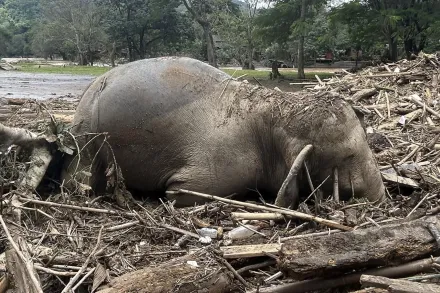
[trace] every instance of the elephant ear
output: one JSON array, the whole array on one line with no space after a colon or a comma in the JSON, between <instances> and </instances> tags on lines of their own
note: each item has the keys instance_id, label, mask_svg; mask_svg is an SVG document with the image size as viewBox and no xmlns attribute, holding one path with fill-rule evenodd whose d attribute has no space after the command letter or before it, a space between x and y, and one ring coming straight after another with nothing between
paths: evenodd
<instances>
[{"instance_id":1,"label":"elephant ear","mask_svg":"<svg viewBox=\"0 0 440 293\"><path fill-rule=\"evenodd\" d=\"M299 195L298 194L299 187L298 186L298 174L305 160L310 152L312 151L313 147L312 145L306 145L296 157L292 166L278 193L275 201L275 205L286 208L291 207L296 207L298 200Z\"/></svg>"},{"instance_id":2,"label":"elephant ear","mask_svg":"<svg viewBox=\"0 0 440 293\"><path fill-rule=\"evenodd\" d=\"M359 107L353 106L352 107L356 115L359 120L361 125L365 132L366 129L365 120L365 114L370 114L363 109Z\"/></svg>"}]
</instances>

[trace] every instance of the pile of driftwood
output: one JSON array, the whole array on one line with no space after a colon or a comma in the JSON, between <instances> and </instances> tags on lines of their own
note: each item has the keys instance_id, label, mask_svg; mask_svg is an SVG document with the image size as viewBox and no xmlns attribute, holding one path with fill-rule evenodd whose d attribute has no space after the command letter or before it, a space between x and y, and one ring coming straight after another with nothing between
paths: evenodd
<instances>
[{"instance_id":1,"label":"pile of driftwood","mask_svg":"<svg viewBox=\"0 0 440 293\"><path fill-rule=\"evenodd\" d=\"M156 199L127 202L125 206L117 205L112 196L88 197L86 193L72 193L65 189L58 190L49 182L35 193L22 188L19 183L28 163L19 160L20 150L14 147L0 155L1 202L0 275L0 293L11 287L17 292L304 292L440 292L440 256L440 225L438 187L440 180L438 165L440 154L438 100L439 58L434 55L421 55L416 59L366 69L358 74L345 73L328 80L319 80L305 89L318 95L327 94L343 97L359 111L364 113L369 142L376 154L388 191L389 201L377 206L364 201L336 202L331 200L315 202L313 197L304 199L296 212L262 202L241 202L186 190L180 191L213 200L205 205L181 209L174 208L173 203ZM41 132L49 120L69 121L76 102L69 102L63 99L54 99L43 103L32 101L10 101L0 109L12 109L4 124Z\"/></svg>"}]
</instances>

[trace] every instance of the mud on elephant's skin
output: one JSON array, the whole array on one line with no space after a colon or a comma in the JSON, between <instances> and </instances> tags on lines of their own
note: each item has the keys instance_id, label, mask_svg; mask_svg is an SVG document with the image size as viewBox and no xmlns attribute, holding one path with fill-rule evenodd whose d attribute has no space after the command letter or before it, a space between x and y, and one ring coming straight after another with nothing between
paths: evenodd
<instances>
[{"instance_id":1,"label":"mud on elephant's skin","mask_svg":"<svg viewBox=\"0 0 440 293\"><path fill-rule=\"evenodd\" d=\"M372 201L381 201L384 197L384 187L378 167L368 146L363 128L352 107L341 99L322 96L318 98L309 93L283 93L237 81L225 73L202 62L190 58L164 57L137 61L117 67L96 79L85 91L78 106L73 123L72 133L77 135L80 147L87 144L87 133L108 133L108 144L103 144L102 137L94 139L81 154L82 161L77 169L76 158L66 160L64 176L69 178L74 170L79 170L93 162L92 178L84 178L98 194L105 188L105 171L114 154L128 188L146 193L172 191L184 189L222 196L226 196L234 193L244 195L250 190L258 189L276 195L296 157L306 145L313 144L313 149L306 160L314 186L319 185L337 166L339 173L339 188L341 197L364 197ZM298 202L298 189L308 183L301 171L299 175L288 183L286 190L292 200L289 204L295 207ZM182 206L203 202L201 198L182 194L169 195L169 199L176 199L176 204ZM328 179L322 187L327 195L332 193L332 180Z\"/></svg>"}]
</instances>

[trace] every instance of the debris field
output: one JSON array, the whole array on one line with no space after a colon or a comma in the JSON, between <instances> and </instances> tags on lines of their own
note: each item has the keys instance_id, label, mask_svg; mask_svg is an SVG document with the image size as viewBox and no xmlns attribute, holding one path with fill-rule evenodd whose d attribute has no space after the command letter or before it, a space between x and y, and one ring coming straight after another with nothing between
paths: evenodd
<instances>
[{"instance_id":1,"label":"debris field","mask_svg":"<svg viewBox=\"0 0 440 293\"><path fill-rule=\"evenodd\" d=\"M280 208L262 200L244 202L188 191L182 191L213 200L205 205L178 209L172 203L159 198L136 199L123 206L117 204L112 196L91 197L85 192L71 192L46 179L36 191L22 189L18 184L30 164L22 155L24 151L13 145L0 155L1 232L0 237L0 293L12 288L19 292L269 292L440 292L440 204L439 190L440 184L440 55L421 54L417 58L367 68L357 73L339 72L334 78L303 83L303 90L313 94L318 98L327 95L343 98L363 115L367 138L380 168L387 191L388 200L378 206L362 200L341 202L316 196L318 190L303 198L297 211ZM78 100L74 97L60 97L42 101L23 99L0 99L0 124L25 128L37 133L64 133L72 119ZM62 146L63 137L59 134L57 138Z\"/></svg>"}]
</instances>

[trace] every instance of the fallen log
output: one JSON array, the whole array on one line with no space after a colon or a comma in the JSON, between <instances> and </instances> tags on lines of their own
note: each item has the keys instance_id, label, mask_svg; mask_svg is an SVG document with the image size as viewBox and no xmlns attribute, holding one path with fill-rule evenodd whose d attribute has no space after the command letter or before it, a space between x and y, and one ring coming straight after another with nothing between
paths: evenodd
<instances>
[{"instance_id":1,"label":"fallen log","mask_svg":"<svg viewBox=\"0 0 440 293\"><path fill-rule=\"evenodd\" d=\"M279 252L279 268L294 277L300 279L315 276L336 274L353 269L364 269L370 267L397 265L428 255L437 249L437 245L427 226L431 222L439 226L439 216L430 216L413 221L389 225L378 228L376 227L349 232L332 234L328 236L309 237L286 241L282 246Z\"/></svg>"},{"instance_id":2,"label":"fallen log","mask_svg":"<svg viewBox=\"0 0 440 293\"><path fill-rule=\"evenodd\" d=\"M361 284L367 286L386 289L391 292L402 293L421 293L419 292L428 293L436 293L440 292L440 286L433 284L420 283L404 280L399 280L387 278L386 277L366 275L362 275L360 279Z\"/></svg>"},{"instance_id":3,"label":"fallen log","mask_svg":"<svg viewBox=\"0 0 440 293\"><path fill-rule=\"evenodd\" d=\"M206 251L202 250L196 253L187 255L156 266L147 267L143 269L128 273L111 280L108 288L102 288L96 293L120 293L127 292L150 293L179 292L185 293L188 292L203 292L216 293L231 292L239 287L234 284L232 275L227 271L221 267L217 261L213 260Z\"/></svg>"},{"instance_id":4,"label":"fallen log","mask_svg":"<svg viewBox=\"0 0 440 293\"><path fill-rule=\"evenodd\" d=\"M424 272L432 271L434 269L433 265L440 263L440 258L426 258L428 259L419 260L395 267L388 267L368 270L363 272L358 272L350 274L346 274L338 277L317 278L308 280L301 281L294 283L265 288L260 288L258 290L252 290L246 292L248 293L302 293L340 287L355 284L359 284L361 276L366 274L370 275L383 276L391 278L396 278L410 276Z\"/></svg>"}]
</instances>

